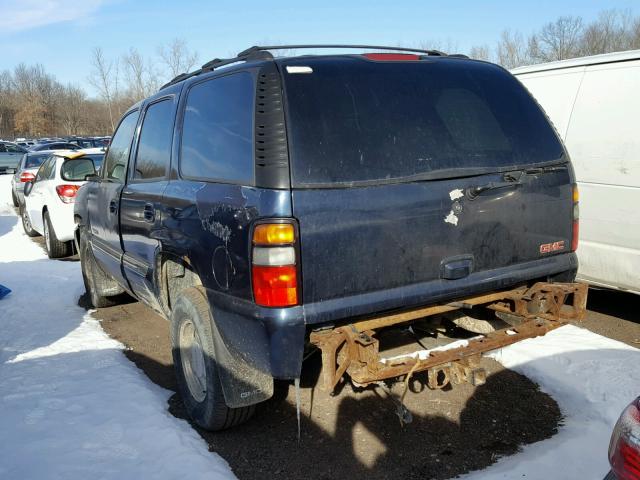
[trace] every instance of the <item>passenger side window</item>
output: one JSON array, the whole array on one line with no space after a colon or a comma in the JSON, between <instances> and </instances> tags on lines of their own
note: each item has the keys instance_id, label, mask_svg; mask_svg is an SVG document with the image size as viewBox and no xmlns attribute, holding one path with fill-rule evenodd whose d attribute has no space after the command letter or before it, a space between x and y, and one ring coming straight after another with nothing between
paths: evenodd
<instances>
[{"instance_id":1,"label":"passenger side window","mask_svg":"<svg viewBox=\"0 0 640 480\"><path fill-rule=\"evenodd\" d=\"M146 111L142 125L136 157L134 179L145 179L164 178L170 162L174 119L173 100L167 99L150 105Z\"/></svg>"},{"instance_id":2,"label":"passenger side window","mask_svg":"<svg viewBox=\"0 0 640 480\"><path fill-rule=\"evenodd\" d=\"M0 153L6 153L7 150L5 144L0 144Z\"/></svg>"},{"instance_id":3,"label":"passenger side window","mask_svg":"<svg viewBox=\"0 0 640 480\"><path fill-rule=\"evenodd\" d=\"M109 180L124 183L129 155L139 112L135 111L128 114L121 122L114 135L105 159L104 177Z\"/></svg>"},{"instance_id":4,"label":"passenger side window","mask_svg":"<svg viewBox=\"0 0 640 480\"><path fill-rule=\"evenodd\" d=\"M249 73L243 72L213 79L195 85L189 90L185 109L180 157L180 170L182 175L200 180L208 180L250 185L254 183L253 142L254 92L253 79Z\"/></svg>"}]
</instances>

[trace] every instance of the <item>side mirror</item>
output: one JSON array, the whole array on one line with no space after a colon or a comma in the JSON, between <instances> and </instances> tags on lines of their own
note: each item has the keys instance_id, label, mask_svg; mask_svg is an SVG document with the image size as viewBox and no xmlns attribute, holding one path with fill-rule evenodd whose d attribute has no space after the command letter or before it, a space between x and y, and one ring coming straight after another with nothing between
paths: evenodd
<instances>
[{"instance_id":1,"label":"side mirror","mask_svg":"<svg viewBox=\"0 0 640 480\"><path fill-rule=\"evenodd\" d=\"M25 183L23 193L25 197L29 196L33 188L34 182L32 181L30 181Z\"/></svg>"},{"instance_id":2,"label":"side mirror","mask_svg":"<svg viewBox=\"0 0 640 480\"><path fill-rule=\"evenodd\" d=\"M100 180L100 179L99 175L95 174L89 174L85 176L85 181L92 182L99 182Z\"/></svg>"}]
</instances>

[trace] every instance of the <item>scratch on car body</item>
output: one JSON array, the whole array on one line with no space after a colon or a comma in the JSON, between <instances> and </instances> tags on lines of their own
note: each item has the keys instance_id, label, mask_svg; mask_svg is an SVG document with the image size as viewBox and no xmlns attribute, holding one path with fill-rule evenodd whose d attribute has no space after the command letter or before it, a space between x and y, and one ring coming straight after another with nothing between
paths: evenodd
<instances>
[{"instance_id":1,"label":"scratch on car body","mask_svg":"<svg viewBox=\"0 0 640 480\"><path fill-rule=\"evenodd\" d=\"M449 223L455 226L457 226L458 222L458 218L455 214L453 210L451 210L449 214L445 217L444 221L447 223Z\"/></svg>"},{"instance_id":2,"label":"scratch on car body","mask_svg":"<svg viewBox=\"0 0 640 480\"><path fill-rule=\"evenodd\" d=\"M453 189L449 194L451 200L453 201L464 196L464 193L462 189Z\"/></svg>"}]
</instances>

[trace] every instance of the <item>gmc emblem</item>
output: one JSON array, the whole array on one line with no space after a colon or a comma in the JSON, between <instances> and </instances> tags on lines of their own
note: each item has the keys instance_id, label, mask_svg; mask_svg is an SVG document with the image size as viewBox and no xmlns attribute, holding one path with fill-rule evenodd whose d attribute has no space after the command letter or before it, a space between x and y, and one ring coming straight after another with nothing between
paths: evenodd
<instances>
[{"instance_id":1,"label":"gmc emblem","mask_svg":"<svg viewBox=\"0 0 640 480\"><path fill-rule=\"evenodd\" d=\"M547 254L556 251L563 250L565 247L565 242L563 241L559 241L545 244L541 244L539 250L541 254Z\"/></svg>"}]
</instances>

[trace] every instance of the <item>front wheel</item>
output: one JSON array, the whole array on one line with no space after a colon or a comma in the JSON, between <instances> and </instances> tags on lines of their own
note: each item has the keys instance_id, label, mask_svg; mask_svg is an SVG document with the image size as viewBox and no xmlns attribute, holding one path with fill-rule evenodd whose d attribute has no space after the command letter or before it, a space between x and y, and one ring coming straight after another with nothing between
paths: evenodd
<instances>
[{"instance_id":1,"label":"front wheel","mask_svg":"<svg viewBox=\"0 0 640 480\"><path fill-rule=\"evenodd\" d=\"M179 390L186 409L193 421L204 429L213 431L226 429L243 423L251 417L255 410L255 405L237 408L229 408L225 402L216 361L212 325L213 320L207 299L201 287L191 287L180 293L173 308L171 318L171 337L174 365Z\"/></svg>"}]
</instances>

